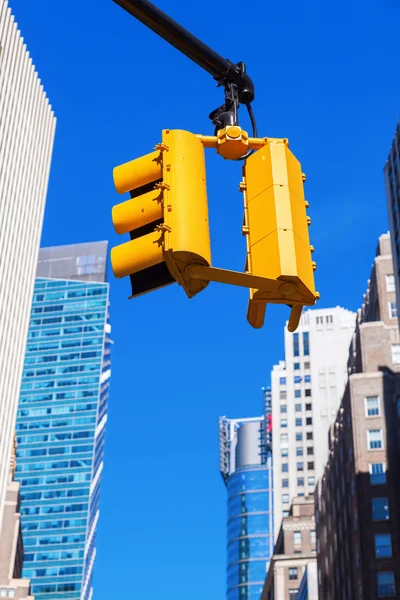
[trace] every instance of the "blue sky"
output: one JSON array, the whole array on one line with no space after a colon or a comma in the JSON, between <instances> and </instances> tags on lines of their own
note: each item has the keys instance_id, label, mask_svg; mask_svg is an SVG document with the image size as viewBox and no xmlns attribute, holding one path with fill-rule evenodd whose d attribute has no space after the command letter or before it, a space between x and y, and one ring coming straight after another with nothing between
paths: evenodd
<instances>
[{"instance_id":1,"label":"blue sky","mask_svg":"<svg viewBox=\"0 0 400 600\"><path fill-rule=\"evenodd\" d=\"M269 385L271 365L283 357L283 331L288 308L268 307L265 327L257 332L246 323L247 291L213 284L190 302L177 284L128 303L129 280L115 281L110 270L113 332L113 365L94 600L104 600L122 589L131 598L186 600L222 599L225 591L225 490L218 471L218 416L252 416L262 412L261 385ZM317 289L321 292L320 308L339 305L355 310L361 303L379 235L388 229L383 170L399 114L398 35L400 8L397 0L322 3L316 0L301 2L230 1L228 11L209 0L194 4L180 0L159 0L158 5L217 51L233 61L244 60L256 87L255 111L260 135L288 138L307 175L306 191L312 220L310 233L315 249ZM112 231L111 206L122 199L113 190L112 169L116 165L151 151L163 128L180 128L203 134L213 133L207 114L223 101L211 77L152 33L109 0L72 0L68 2L9 0L58 118L42 245L53 245L108 239L111 246L126 241ZM241 235L242 199L237 190L241 165L225 162L208 150L207 166L213 261L216 266L241 270L244 263L244 241ZM242 126L248 123L242 109Z\"/></svg>"}]
</instances>

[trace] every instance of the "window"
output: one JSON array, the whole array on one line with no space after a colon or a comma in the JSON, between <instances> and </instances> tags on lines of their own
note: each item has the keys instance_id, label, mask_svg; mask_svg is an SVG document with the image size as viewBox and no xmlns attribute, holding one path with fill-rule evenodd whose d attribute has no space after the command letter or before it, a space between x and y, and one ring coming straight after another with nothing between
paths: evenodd
<instances>
[{"instance_id":1,"label":"window","mask_svg":"<svg viewBox=\"0 0 400 600\"><path fill-rule=\"evenodd\" d=\"M311 397L311 389L306 389L305 392L305 396L307 397Z\"/></svg>"},{"instance_id":2,"label":"window","mask_svg":"<svg viewBox=\"0 0 400 600\"><path fill-rule=\"evenodd\" d=\"M294 568L289 568L289 580L297 580L298 578L298 570L295 566Z\"/></svg>"},{"instance_id":3,"label":"window","mask_svg":"<svg viewBox=\"0 0 400 600\"><path fill-rule=\"evenodd\" d=\"M305 405L306 411L311 411L312 409L312 404L310 403L306 403L306 407Z\"/></svg>"},{"instance_id":4,"label":"window","mask_svg":"<svg viewBox=\"0 0 400 600\"><path fill-rule=\"evenodd\" d=\"M285 377L281 377L280 380L280 385L286 385L286 379Z\"/></svg>"},{"instance_id":5,"label":"window","mask_svg":"<svg viewBox=\"0 0 400 600\"><path fill-rule=\"evenodd\" d=\"M373 521L384 521L389 520L389 514L388 497L377 497L372 499L372 517Z\"/></svg>"},{"instance_id":6,"label":"window","mask_svg":"<svg viewBox=\"0 0 400 600\"><path fill-rule=\"evenodd\" d=\"M8 597L11 598L15 598L15 591L17 591L13 588L10 588L8 591Z\"/></svg>"},{"instance_id":7,"label":"window","mask_svg":"<svg viewBox=\"0 0 400 600\"><path fill-rule=\"evenodd\" d=\"M301 382L301 376L295 376L294 379L294 383L296 384L300 384Z\"/></svg>"},{"instance_id":8,"label":"window","mask_svg":"<svg viewBox=\"0 0 400 600\"><path fill-rule=\"evenodd\" d=\"M378 598L382 598L395 596L396 592L395 586L394 571L382 571L377 573L377 584Z\"/></svg>"},{"instance_id":9,"label":"window","mask_svg":"<svg viewBox=\"0 0 400 600\"><path fill-rule=\"evenodd\" d=\"M281 428L286 428L287 426L287 419L281 419L280 424Z\"/></svg>"},{"instance_id":10,"label":"window","mask_svg":"<svg viewBox=\"0 0 400 600\"><path fill-rule=\"evenodd\" d=\"M288 455L288 448L282 448L281 451L281 457L287 457Z\"/></svg>"},{"instance_id":11,"label":"window","mask_svg":"<svg viewBox=\"0 0 400 600\"><path fill-rule=\"evenodd\" d=\"M386 291L389 292L394 292L395 290L395 283L394 274L387 274L386 277Z\"/></svg>"},{"instance_id":12,"label":"window","mask_svg":"<svg viewBox=\"0 0 400 600\"><path fill-rule=\"evenodd\" d=\"M297 484L299 487L303 487L304 485L304 478L297 478Z\"/></svg>"},{"instance_id":13,"label":"window","mask_svg":"<svg viewBox=\"0 0 400 600\"><path fill-rule=\"evenodd\" d=\"M289 503L289 494L283 494L282 497L282 502L285 503Z\"/></svg>"},{"instance_id":14,"label":"window","mask_svg":"<svg viewBox=\"0 0 400 600\"><path fill-rule=\"evenodd\" d=\"M282 466L282 472L288 472L288 463L283 463Z\"/></svg>"},{"instance_id":15,"label":"window","mask_svg":"<svg viewBox=\"0 0 400 600\"><path fill-rule=\"evenodd\" d=\"M314 486L315 484L315 477L313 476L309 476L307 480L309 486Z\"/></svg>"},{"instance_id":16,"label":"window","mask_svg":"<svg viewBox=\"0 0 400 600\"><path fill-rule=\"evenodd\" d=\"M310 542L311 544L315 544L316 542L316 530L311 530L310 533Z\"/></svg>"},{"instance_id":17,"label":"window","mask_svg":"<svg viewBox=\"0 0 400 600\"><path fill-rule=\"evenodd\" d=\"M369 465L370 479L370 485L377 485L386 483L386 467L384 463L373 463Z\"/></svg>"},{"instance_id":18,"label":"window","mask_svg":"<svg viewBox=\"0 0 400 600\"><path fill-rule=\"evenodd\" d=\"M301 427L302 425L302 418L297 418L296 417L295 422L296 427Z\"/></svg>"},{"instance_id":19,"label":"window","mask_svg":"<svg viewBox=\"0 0 400 600\"><path fill-rule=\"evenodd\" d=\"M303 456L303 448L301 447L297 447L296 450L296 455L299 456Z\"/></svg>"},{"instance_id":20,"label":"window","mask_svg":"<svg viewBox=\"0 0 400 600\"><path fill-rule=\"evenodd\" d=\"M296 433L296 441L302 441L303 437L303 434L301 433Z\"/></svg>"},{"instance_id":21,"label":"window","mask_svg":"<svg viewBox=\"0 0 400 600\"><path fill-rule=\"evenodd\" d=\"M300 404L295 404L295 412L301 412L302 410L302 405Z\"/></svg>"},{"instance_id":22,"label":"window","mask_svg":"<svg viewBox=\"0 0 400 600\"><path fill-rule=\"evenodd\" d=\"M287 395L287 392L285 391L280 391L280 399L282 400L286 399Z\"/></svg>"},{"instance_id":23,"label":"window","mask_svg":"<svg viewBox=\"0 0 400 600\"><path fill-rule=\"evenodd\" d=\"M280 412L283 413L287 413L287 406L286 404L282 404L280 408Z\"/></svg>"},{"instance_id":24,"label":"window","mask_svg":"<svg viewBox=\"0 0 400 600\"><path fill-rule=\"evenodd\" d=\"M310 383L311 381L311 375L305 375L304 380L306 383Z\"/></svg>"},{"instance_id":25,"label":"window","mask_svg":"<svg viewBox=\"0 0 400 600\"><path fill-rule=\"evenodd\" d=\"M288 434L281 434L281 442L288 442Z\"/></svg>"},{"instance_id":26,"label":"window","mask_svg":"<svg viewBox=\"0 0 400 600\"><path fill-rule=\"evenodd\" d=\"M368 450L378 449L382 449L383 447L383 441L382 430L380 429L372 429L367 431Z\"/></svg>"},{"instance_id":27,"label":"window","mask_svg":"<svg viewBox=\"0 0 400 600\"><path fill-rule=\"evenodd\" d=\"M390 301L388 302L389 312L389 317L390 319L394 319L397 318L398 314L397 313L397 307L396 302Z\"/></svg>"},{"instance_id":28,"label":"window","mask_svg":"<svg viewBox=\"0 0 400 600\"><path fill-rule=\"evenodd\" d=\"M288 488L289 486L289 480L287 479L282 479L282 488Z\"/></svg>"},{"instance_id":29,"label":"window","mask_svg":"<svg viewBox=\"0 0 400 600\"><path fill-rule=\"evenodd\" d=\"M399 364L400 362L400 344L392 344L391 348L392 358L392 363L395 364Z\"/></svg>"},{"instance_id":30,"label":"window","mask_svg":"<svg viewBox=\"0 0 400 600\"><path fill-rule=\"evenodd\" d=\"M289 592L289 600L295 600L297 596L298 590L298 588L294 589L290 589Z\"/></svg>"},{"instance_id":31,"label":"window","mask_svg":"<svg viewBox=\"0 0 400 600\"><path fill-rule=\"evenodd\" d=\"M375 534L375 554L376 558L380 558L391 557L392 555L391 534Z\"/></svg>"},{"instance_id":32,"label":"window","mask_svg":"<svg viewBox=\"0 0 400 600\"><path fill-rule=\"evenodd\" d=\"M286 510L282 512L283 516L283 517L287 517L289 516L289 512L290 511Z\"/></svg>"},{"instance_id":33,"label":"window","mask_svg":"<svg viewBox=\"0 0 400 600\"><path fill-rule=\"evenodd\" d=\"M301 531L294 531L294 535L293 533L294 539L294 545L301 545L302 541L302 536Z\"/></svg>"},{"instance_id":34,"label":"window","mask_svg":"<svg viewBox=\"0 0 400 600\"><path fill-rule=\"evenodd\" d=\"M299 335L298 333L294 333L293 336L293 345L294 357L299 356Z\"/></svg>"},{"instance_id":35,"label":"window","mask_svg":"<svg viewBox=\"0 0 400 600\"><path fill-rule=\"evenodd\" d=\"M300 398L301 396L301 391L300 389L296 389L295 392L295 398Z\"/></svg>"},{"instance_id":36,"label":"window","mask_svg":"<svg viewBox=\"0 0 400 600\"><path fill-rule=\"evenodd\" d=\"M306 417L306 425L312 425L312 417Z\"/></svg>"},{"instance_id":37,"label":"window","mask_svg":"<svg viewBox=\"0 0 400 600\"><path fill-rule=\"evenodd\" d=\"M370 397L366 397L365 400L365 406L366 416L368 417L375 416L379 416L380 414L380 400L378 396L372 396Z\"/></svg>"},{"instance_id":38,"label":"window","mask_svg":"<svg viewBox=\"0 0 400 600\"><path fill-rule=\"evenodd\" d=\"M307 332L303 332L303 353L306 357L307 356L310 354L309 345L309 333Z\"/></svg>"},{"instance_id":39,"label":"window","mask_svg":"<svg viewBox=\"0 0 400 600\"><path fill-rule=\"evenodd\" d=\"M314 468L314 462L308 462L307 465L309 470L313 470Z\"/></svg>"},{"instance_id":40,"label":"window","mask_svg":"<svg viewBox=\"0 0 400 600\"><path fill-rule=\"evenodd\" d=\"M301 363L298 362L294 363L294 370L300 370L300 364Z\"/></svg>"},{"instance_id":41,"label":"window","mask_svg":"<svg viewBox=\"0 0 400 600\"><path fill-rule=\"evenodd\" d=\"M313 455L313 446L309 446L311 447L307 447L307 455Z\"/></svg>"},{"instance_id":42,"label":"window","mask_svg":"<svg viewBox=\"0 0 400 600\"><path fill-rule=\"evenodd\" d=\"M313 432L307 432L306 437L307 440L313 440Z\"/></svg>"},{"instance_id":43,"label":"window","mask_svg":"<svg viewBox=\"0 0 400 600\"><path fill-rule=\"evenodd\" d=\"M310 369L310 362L304 362L304 369Z\"/></svg>"},{"instance_id":44,"label":"window","mask_svg":"<svg viewBox=\"0 0 400 600\"><path fill-rule=\"evenodd\" d=\"M302 462L297 462L296 468L297 466L297 471L303 471L304 469L304 463Z\"/></svg>"},{"instance_id":45,"label":"window","mask_svg":"<svg viewBox=\"0 0 400 600\"><path fill-rule=\"evenodd\" d=\"M326 319L326 323L333 323L333 315L327 315L325 321Z\"/></svg>"}]
</instances>

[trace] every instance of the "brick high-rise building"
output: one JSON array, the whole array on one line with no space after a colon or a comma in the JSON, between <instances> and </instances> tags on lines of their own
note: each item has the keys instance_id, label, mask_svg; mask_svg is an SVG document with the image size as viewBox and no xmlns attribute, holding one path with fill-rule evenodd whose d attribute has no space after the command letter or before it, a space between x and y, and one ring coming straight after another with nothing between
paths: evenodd
<instances>
[{"instance_id":1,"label":"brick high-rise building","mask_svg":"<svg viewBox=\"0 0 400 600\"><path fill-rule=\"evenodd\" d=\"M400 455L400 340L393 285L393 267L389 234L380 236L373 268L362 308L359 312L356 330L350 350L349 363L349 379L336 420L331 428L329 439L330 453L329 460L315 493L316 507L319 593L322 600L375 600L381 598L400 598Z\"/></svg>"},{"instance_id":2,"label":"brick high-rise building","mask_svg":"<svg viewBox=\"0 0 400 600\"><path fill-rule=\"evenodd\" d=\"M400 301L400 164L400 122L399 120L394 136L390 152L384 168L387 202L391 236L393 267L393 277L392 288L396 287L398 304Z\"/></svg>"}]
</instances>

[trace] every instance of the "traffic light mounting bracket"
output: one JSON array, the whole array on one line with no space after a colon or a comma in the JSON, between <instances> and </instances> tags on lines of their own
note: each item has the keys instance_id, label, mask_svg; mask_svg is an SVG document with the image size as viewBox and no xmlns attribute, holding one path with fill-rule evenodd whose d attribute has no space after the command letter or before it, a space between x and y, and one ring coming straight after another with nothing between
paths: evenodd
<instances>
[{"instance_id":1,"label":"traffic light mounting bracket","mask_svg":"<svg viewBox=\"0 0 400 600\"><path fill-rule=\"evenodd\" d=\"M296 330L300 319L303 306L311 306L315 304L315 297L311 298L305 295L300 295L297 284L286 279L279 281L256 276L249 273L244 273L212 267L208 267L200 265L192 265L188 267L187 274L190 278L206 281L210 281L243 287L256 289L268 296L268 302L276 304L284 304L290 306L292 310L289 320L288 328L291 332ZM296 299L292 299L295 294Z\"/></svg>"}]
</instances>

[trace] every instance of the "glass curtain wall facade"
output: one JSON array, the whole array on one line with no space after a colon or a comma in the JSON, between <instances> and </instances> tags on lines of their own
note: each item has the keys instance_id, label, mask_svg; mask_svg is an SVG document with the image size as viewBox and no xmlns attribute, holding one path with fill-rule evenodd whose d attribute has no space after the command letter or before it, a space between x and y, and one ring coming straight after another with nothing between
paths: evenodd
<instances>
[{"instance_id":1,"label":"glass curtain wall facade","mask_svg":"<svg viewBox=\"0 0 400 600\"><path fill-rule=\"evenodd\" d=\"M68 275L78 280L56 279L40 277L36 279L17 420L17 455L16 478L21 482L21 514L24 548L25 552L23 576L31 579L32 593L37 600L64 599L85 600L92 597L92 579L95 556L96 530L99 514L99 494L101 474L103 469L103 452L110 370L109 284L105 282L105 259L106 247L94 248L100 256L92 255L94 244L61 247L66 254L72 254L74 269ZM59 268L63 260L62 253L57 249L59 256L53 259ZM39 264L38 272L45 272L47 267Z\"/></svg>"},{"instance_id":2,"label":"glass curtain wall facade","mask_svg":"<svg viewBox=\"0 0 400 600\"><path fill-rule=\"evenodd\" d=\"M271 457L269 457L265 466L256 468L248 467L240 468L230 476L227 484L228 496L227 594L227 600L259 600L261 595L270 559L273 553L272 504L272 472Z\"/></svg>"},{"instance_id":3,"label":"glass curtain wall facade","mask_svg":"<svg viewBox=\"0 0 400 600\"><path fill-rule=\"evenodd\" d=\"M270 449L270 418L267 410L265 416L252 419L233 420L224 418L220 418L220 448L221 472L227 487L228 502L227 527L227 600L260 600L261 595L270 560L273 553L273 496L272 457ZM265 396L270 402L270 393Z\"/></svg>"}]
</instances>

